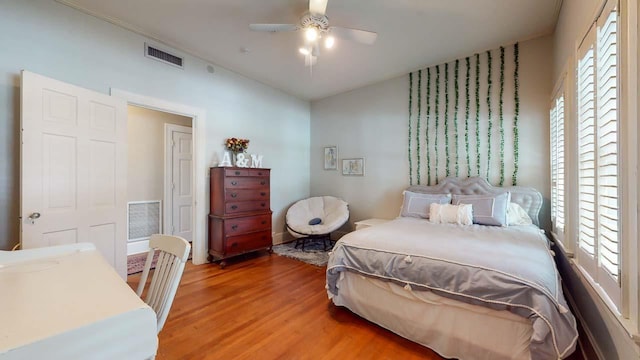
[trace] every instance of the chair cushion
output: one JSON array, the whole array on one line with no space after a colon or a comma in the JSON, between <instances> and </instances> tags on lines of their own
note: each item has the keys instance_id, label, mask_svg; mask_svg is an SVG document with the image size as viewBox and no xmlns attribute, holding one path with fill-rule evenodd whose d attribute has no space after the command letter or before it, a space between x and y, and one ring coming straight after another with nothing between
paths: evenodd
<instances>
[{"instance_id":1,"label":"chair cushion","mask_svg":"<svg viewBox=\"0 0 640 360\"><path fill-rule=\"evenodd\" d=\"M289 208L286 214L286 223L291 234L296 238L312 235L321 235L328 234L336 230L346 223L349 217L348 204L342 200L331 196L323 196L321 197L314 197L298 201ZM321 223L316 225L312 225L309 219L314 219L316 218L321 219Z\"/></svg>"},{"instance_id":2,"label":"chair cushion","mask_svg":"<svg viewBox=\"0 0 640 360\"><path fill-rule=\"evenodd\" d=\"M314 218L310 220L309 220L308 224L311 225L317 225L322 223L322 219L318 218Z\"/></svg>"}]
</instances>

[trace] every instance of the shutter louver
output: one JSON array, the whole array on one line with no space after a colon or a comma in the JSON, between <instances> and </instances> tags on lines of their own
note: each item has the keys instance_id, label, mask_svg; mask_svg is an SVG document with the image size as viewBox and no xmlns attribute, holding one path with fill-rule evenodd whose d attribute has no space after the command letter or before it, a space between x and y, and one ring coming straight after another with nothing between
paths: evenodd
<instances>
[{"instance_id":1,"label":"shutter louver","mask_svg":"<svg viewBox=\"0 0 640 360\"><path fill-rule=\"evenodd\" d=\"M564 232L565 220L565 147L564 149L565 144L564 137L565 139L564 124L564 96L560 96L557 102L557 149L556 147L557 154L556 159L557 157L557 196L556 227L560 232Z\"/></svg>"},{"instance_id":2,"label":"shutter louver","mask_svg":"<svg viewBox=\"0 0 640 360\"><path fill-rule=\"evenodd\" d=\"M618 128L617 49L616 12L610 12L603 25L598 28L597 41L597 107L598 157L597 161L598 183L598 227L599 263L614 279L618 280L619 253L618 210Z\"/></svg>"},{"instance_id":3,"label":"shutter louver","mask_svg":"<svg viewBox=\"0 0 640 360\"><path fill-rule=\"evenodd\" d=\"M579 61L578 66L577 90L578 100L578 145L579 167L579 207L578 211L579 223L579 246L587 252L592 257L596 257L595 244L595 173L595 63L593 45L591 45Z\"/></svg>"}]
</instances>

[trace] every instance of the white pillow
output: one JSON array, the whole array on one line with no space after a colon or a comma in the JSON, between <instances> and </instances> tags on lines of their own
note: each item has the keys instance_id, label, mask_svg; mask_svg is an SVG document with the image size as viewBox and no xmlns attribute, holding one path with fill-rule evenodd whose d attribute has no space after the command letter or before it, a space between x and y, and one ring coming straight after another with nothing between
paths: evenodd
<instances>
[{"instance_id":1,"label":"white pillow","mask_svg":"<svg viewBox=\"0 0 640 360\"><path fill-rule=\"evenodd\" d=\"M510 202L507 211L507 217L509 225L530 225L533 223L527 212L517 203Z\"/></svg>"},{"instance_id":2,"label":"white pillow","mask_svg":"<svg viewBox=\"0 0 640 360\"><path fill-rule=\"evenodd\" d=\"M473 225L473 206L470 204L453 205L449 204L442 204L432 203L430 206L430 221L433 223L452 223L460 225Z\"/></svg>"},{"instance_id":3,"label":"white pillow","mask_svg":"<svg viewBox=\"0 0 640 360\"><path fill-rule=\"evenodd\" d=\"M451 194L431 194L417 193L409 191L403 191L404 198L400 216L403 217L412 217L429 219L430 206L432 203L443 204L447 204L451 202Z\"/></svg>"}]
</instances>

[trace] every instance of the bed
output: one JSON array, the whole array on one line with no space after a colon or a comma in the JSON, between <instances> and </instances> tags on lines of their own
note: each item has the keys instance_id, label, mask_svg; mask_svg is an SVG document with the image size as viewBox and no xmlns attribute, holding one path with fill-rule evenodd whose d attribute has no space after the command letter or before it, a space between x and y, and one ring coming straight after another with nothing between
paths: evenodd
<instances>
[{"instance_id":1,"label":"bed","mask_svg":"<svg viewBox=\"0 0 640 360\"><path fill-rule=\"evenodd\" d=\"M327 267L327 294L335 305L345 307L364 318L402 336L432 349L447 358L472 359L563 359L574 351L577 339L576 324L563 296L560 280L547 239L538 227L538 215L542 205L542 195L534 189L523 187L493 187L481 178L448 178L435 186L412 186L407 191L416 194L453 196L459 203L463 195L473 195L477 198L507 196L508 205L515 204L531 218L531 225L491 226L474 224L466 226L448 223L437 224L420 217L402 216L389 222L353 232L339 240L331 253ZM407 195L400 215L406 215Z\"/></svg>"}]
</instances>

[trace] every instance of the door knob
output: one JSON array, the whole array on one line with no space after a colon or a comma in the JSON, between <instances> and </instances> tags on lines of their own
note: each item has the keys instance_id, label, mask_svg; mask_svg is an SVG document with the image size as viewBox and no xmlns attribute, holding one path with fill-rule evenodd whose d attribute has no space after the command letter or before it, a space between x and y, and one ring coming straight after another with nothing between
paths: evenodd
<instances>
[{"instance_id":1,"label":"door knob","mask_svg":"<svg viewBox=\"0 0 640 360\"><path fill-rule=\"evenodd\" d=\"M41 214L39 212L35 212L30 215L29 215L28 219L30 220L31 224L35 224L35 220L39 218L40 218Z\"/></svg>"}]
</instances>

